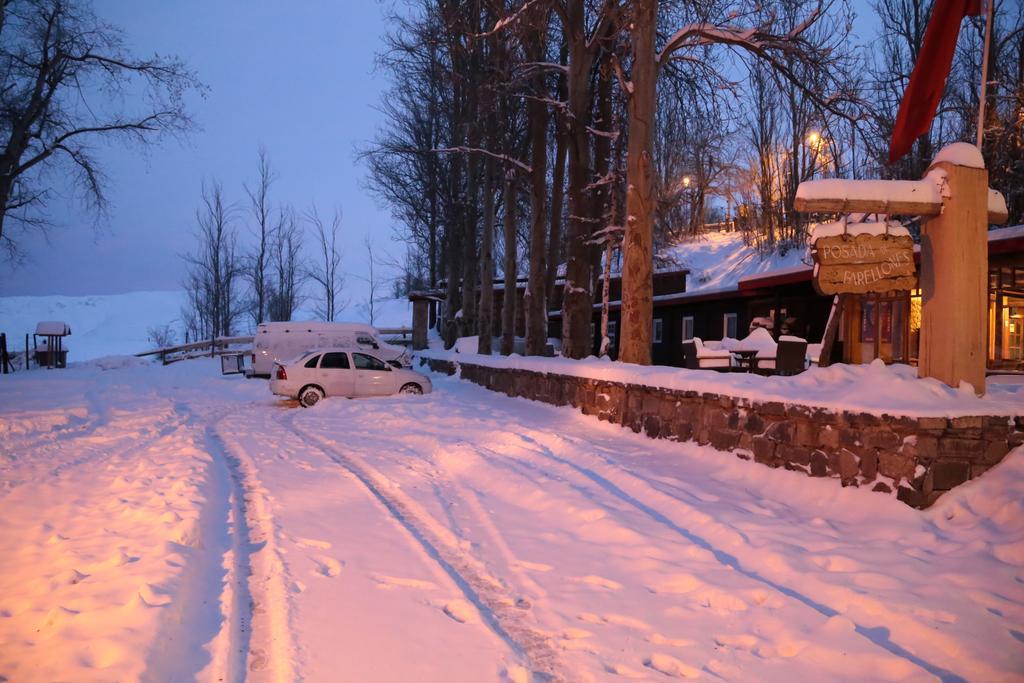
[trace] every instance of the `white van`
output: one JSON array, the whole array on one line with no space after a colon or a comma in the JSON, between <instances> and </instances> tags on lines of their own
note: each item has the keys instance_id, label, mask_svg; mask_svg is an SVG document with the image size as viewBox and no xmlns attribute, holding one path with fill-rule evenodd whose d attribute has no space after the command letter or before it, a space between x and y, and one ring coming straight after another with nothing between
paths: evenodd
<instances>
[{"instance_id":1,"label":"white van","mask_svg":"<svg viewBox=\"0 0 1024 683\"><path fill-rule=\"evenodd\" d=\"M288 361L311 349L343 347L371 351L379 358L396 367L409 367L411 360L405 348L388 344L382 341L378 331L368 324L312 321L293 321L289 322L269 322L258 325L254 336L252 359L252 376L270 378L274 362Z\"/></svg>"}]
</instances>

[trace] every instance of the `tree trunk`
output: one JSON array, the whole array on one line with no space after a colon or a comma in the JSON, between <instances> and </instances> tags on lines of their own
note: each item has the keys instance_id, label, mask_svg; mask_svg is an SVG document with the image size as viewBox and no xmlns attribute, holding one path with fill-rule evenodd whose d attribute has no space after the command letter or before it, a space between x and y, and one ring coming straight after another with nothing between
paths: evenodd
<instances>
[{"instance_id":1,"label":"tree trunk","mask_svg":"<svg viewBox=\"0 0 1024 683\"><path fill-rule=\"evenodd\" d=\"M480 253L480 280L479 303L477 320L478 346L478 353L489 356L492 352L493 322L493 294L494 286L493 243L495 204L494 192L495 160L489 156L485 163L485 174L483 186L484 199L482 233Z\"/></svg>"},{"instance_id":2,"label":"tree trunk","mask_svg":"<svg viewBox=\"0 0 1024 683\"><path fill-rule=\"evenodd\" d=\"M629 136L627 152L627 177L626 230L623 251L622 307L621 337L619 357L621 361L646 365L651 363L651 342L653 310L653 276L652 267L654 203L655 199L652 155L656 97L657 66L655 56L657 0L635 0L632 31L632 92L628 102Z\"/></svg>"},{"instance_id":3,"label":"tree trunk","mask_svg":"<svg viewBox=\"0 0 1024 683\"><path fill-rule=\"evenodd\" d=\"M546 290L548 295L548 311L560 307L560 300L555 284L561 253L561 234L566 158L567 128L565 120L558 120L556 127L556 144L551 197L551 218L547 260ZM564 102L566 95L565 75L561 73L558 78L558 99ZM567 43L563 40L560 50L560 63L565 64L567 60Z\"/></svg>"},{"instance_id":4,"label":"tree trunk","mask_svg":"<svg viewBox=\"0 0 1024 683\"><path fill-rule=\"evenodd\" d=\"M515 171L508 170L505 177L504 188L504 205L505 209L503 226L504 248L503 278L504 282L502 312L501 355L511 355L514 345L517 290L517 268L516 217L517 197Z\"/></svg>"},{"instance_id":5,"label":"tree trunk","mask_svg":"<svg viewBox=\"0 0 1024 683\"><path fill-rule=\"evenodd\" d=\"M589 209L585 189L591 179L590 134L587 130L590 120L591 98L591 71L594 53L587 48L583 0L570 0L567 4L567 22L566 31L569 48L567 80L569 178L568 182L569 210L570 215L566 239L566 279L564 287L562 307L562 355L571 358L583 358L591 353L592 343L590 328L592 313L590 239L593 227L588 221Z\"/></svg>"},{"instance_id":6,"label":"tree trunk","mask_svg":"<svg viewBox=\"0 0 1024 683\"><path fill-rule=\"evenodd\" d=\"M545 262L547 241L546 227L547 131L548 115L546 103L539 99L545 95L543 75L538 75L533 80L533 97L528 101L527 110L531 149L531 219L529 235L529 266L527 290L524 299L526 355L542 355L545 349L547 334L546 298L544 289L546 273ZM540 62L544 60L544 40L547 24L547 12L540 12L540 19L533 27L536 31L529 41L527 52L527 61Z\"/></svg>"}]
</instances>

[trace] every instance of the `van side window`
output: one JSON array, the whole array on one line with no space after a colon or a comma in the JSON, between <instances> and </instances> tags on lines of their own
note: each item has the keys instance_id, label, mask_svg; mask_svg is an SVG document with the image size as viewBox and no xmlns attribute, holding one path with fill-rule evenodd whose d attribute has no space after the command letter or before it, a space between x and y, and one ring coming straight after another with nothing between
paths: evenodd
<instances>
[{"instance_id":1,"label":"van side window","mask_svg":"<svg viewBox=\"0 0 1024 683\"><path fill-rule=\"evenodd\" d=\"M350 367L347 353L336 352L338 353L327 353L323 355L323 360L321 364L321 369L327 368L332 369L349 369Z\"/></svg>"},{"instance_id":2,"label":"van side window","mask_svg":"<svg viewBox=\"0 0 1024 683\"><path fill-rule=\"evenodd\" d=\"M319 360L321 356L317 354L305 362L304 367L307 368L316 368Z\"/></svg>"},{"instance_id":3,"label":"van side window","mask_svg":"<svg viewBox=\"0 0 1024 683\"><path fill-rule=\"evenodd\" d=\"M380 371L389 369L387 365L376 358L363 354L357 353L353 353L353 361L356 369L373 370Z\"/></svg>"}]
</instances>

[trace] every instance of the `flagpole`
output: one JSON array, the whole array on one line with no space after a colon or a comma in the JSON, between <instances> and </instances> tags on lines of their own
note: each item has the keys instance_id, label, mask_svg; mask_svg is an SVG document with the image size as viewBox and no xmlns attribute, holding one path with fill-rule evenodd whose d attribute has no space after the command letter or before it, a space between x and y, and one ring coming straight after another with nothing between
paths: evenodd
<instances>
[{"instance_id":1,"label":"flagpole","mask_svg":"<svg viewBox=\"0 0 1024 683\"><path fill-rule=\"evenodd\" d=\"M981 72L981 77L979 107L978 123L977 130L977 146L981 151L984 135L985 110L990 46L993 20L994 16L994 8L995 0L987 0L986 25Z\"/></svg>"}]
</instances>

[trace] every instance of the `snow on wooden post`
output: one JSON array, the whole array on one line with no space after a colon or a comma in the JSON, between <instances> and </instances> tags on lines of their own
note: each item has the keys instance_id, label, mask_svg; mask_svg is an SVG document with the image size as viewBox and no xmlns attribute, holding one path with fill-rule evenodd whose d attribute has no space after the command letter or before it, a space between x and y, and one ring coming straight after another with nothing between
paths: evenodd
<instances>
[{"instance_id":1,"label":"snow on wooden post","mask_svg":"<svg viewBox=\"0 0 1024 683\"><path fill-rule=\"evenodd\" d=\"M979 395L985 393L986 350L988 290L988 266L986 204L988 177L981 154L973 145L960 143L943 148L925 176L943 179L943 211L923 222L921 233L921 270L922 314L918 374L923 377L934 377L954 387L967 381Z\"/></svg>"},{"instance_id":2,"label":"snow on wooden post","mask_svg":"<svg viewBox=\"0 0 1024 683\"><path fill-rule=\"evenodd\" d=\"M822 180L800 183L794 207L800 212L823 212L919 215L923 217L920 281L922 296L922 322L919 353L919 376L937 378L954 388L967 381L979 395L985 392L987 285L987 225L1003 223L1008 215L1002 195L988 187L988 175L978 148L966 143L954 143L941 150L921 181ZM840 286L836 291L865 291L856 289L845 290Z\"/></svg>"}]
</instances>

